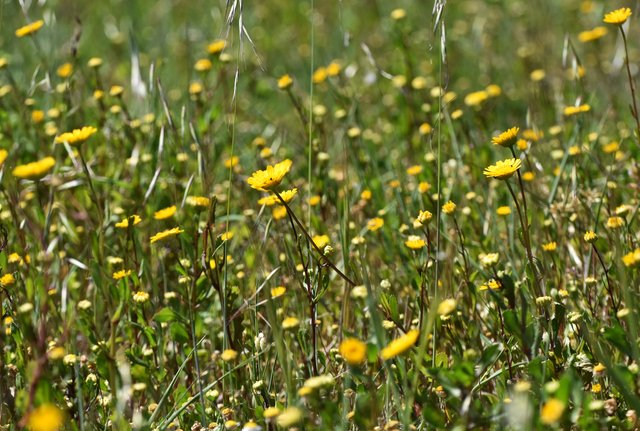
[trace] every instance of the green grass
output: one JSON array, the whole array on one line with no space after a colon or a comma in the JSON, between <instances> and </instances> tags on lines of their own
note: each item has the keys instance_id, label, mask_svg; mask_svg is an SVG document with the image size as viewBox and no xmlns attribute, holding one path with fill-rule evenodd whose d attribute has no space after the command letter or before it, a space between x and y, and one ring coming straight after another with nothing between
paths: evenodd
<instances>
[{"instance_id":1,"label":"green grass","mask_svg":"<svg viewBox=\"0 0 640 431\"><path fill-rule=\"evenodd\" d=\"M640 398L638 390L638 233L638 138L633 108L638 52L635 14L623 27L628 45L629 80L622 32L615 25L602 23L605 13L620 6L591 1L468 1L430 4L419 1L270 2L114 1L97 2L0 3L0 148L7 154L0 171L0 366L0 428L9 430L178 429L342 429L634 429ZM288 159L293 165L273 191L298 190L286 206L257 203L269 194L249 187L251 174ZM511 157L522 160L519 171L503 181L485 177L484 168ZM14 168L52 156L56 164L44 175L22 180ZM54 143L61 133L92 125L98 131L80 143ZM510 149L492 144L492 137L518 126L517 144ZM32 35L16 38L15 29L43 18L44 26ZM608 31L588 43L579 33L601 25ZM206 47L217 38L227 41L222 53L209 54ZM176 213L158 220L154 212L176 205ZM278 80L289 73L292 86L278 89ZM415 221L422 210L433 215L421 225ZM100 68L87 65L94 56L103 59ZM587 230L598 234L592 243L583 238ZM573 116L564 108L584 106ZM156 242L150 238L175 227ZM496 213L506 205L511 214Z\"/></svg>"}]
</instances>

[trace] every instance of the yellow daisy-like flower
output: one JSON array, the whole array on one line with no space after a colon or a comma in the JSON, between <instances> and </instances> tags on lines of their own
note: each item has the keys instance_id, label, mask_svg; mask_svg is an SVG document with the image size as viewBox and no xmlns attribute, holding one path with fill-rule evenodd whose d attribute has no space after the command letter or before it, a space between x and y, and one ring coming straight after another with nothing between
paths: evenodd
<instances>
[{"instance_id":1,"label":"yellow daisy-like flower","mask_svg":"<svg viewBox=\"0 0 640 431\"><path fill-rule=\"evenodd\" d=\"M73 72L73 66L71 63L67 62L58 67L57 71L56 72L58 76L64 79L65 79L71 76Z\"/></svg>"},{"instance_id":2,"label":"yellow daisy-like flower","mask_svg":"<svg viewBox=\"0 0 640 431\"><path fill-rule=\"evenodd\" d=\"M279 78L277 82L278 88L282 90L287 89L293 84L293 80L289 74L285 74Z\"/></svg>"},{"instance_id":3,"label":"yellow daisy-like flower","mask_svg":"<svg viewBox=\"0 0 640 431\"><path fill-rule=\"evenodd\" d=\"M52 157L47 157L38 161L30 163L23 165L19 165L15 167L12 173L16 177L24 179L29 179L34 180L42 178L47 173L52 169L55 164L55 159Z\"/></svg>"},{"instance_id":4,"label":"yellow daisy-like flower","mask_svg":"<svg viewBox=\"0 0 640 431\"><path fill-rule=\"evenodd\" d=\"M563 413L565 409L565 404L561 401L557 399L553 398L544 404L541 410L540 417L541 422L545 424L550 425L555 423L559 421L562 417Z\"/></svg>"},{"instance_id":5,"label":"yellow daisy-like flower","mask_svg":"<svg viewBox=\"0 0 640 431\"><path fill-rule=\"evenodd\" d=\"M238 354L238 352L232 349L227 349L222 352L221 356L220 356L223 361L228 362L232 361L237 358Z\"/></svg>"},{"instance_id":6,"label":"yellow daisy-like flower","mask_svg":"<svg viewBox=\"0 0 640 431\"><path fill-rule=\"evenodd\" d=\"M630 266L634 266L639 260L640 262L640 248L638 248L633 251L629 253L624 255L622 258L622 260L625 266L629 267Z\"/></svg>"},{"instance_id":7,"label":"yellow daisy-like flower","mask_svg":"<svg viewBox=\"0 0 640 431\"><path fill-rule=\"evenodd\" d=\"M208 45L207 48L208 53L213 55L218 54L223 51L226 46L226 41L222 39L217 39Z\"/></svg>"},{"instance_id":8,"label":"yellow daisy-like flower","mask_svg":"<svg viewBox=\"0 0 640 431\"><path fill-rule=\"evenodd\" d=\"M183 232L184 232L184 230L179 228L180 227L176 227L171 229L165 230L154 235L150 238L150 243L154 243L161 240L166 239L166 238L178 235Z\"/></svg>"},{"instance_id":9,"label":"yellow daisy-like flower","mask_svg":"<svg viewBox=\"0 0 640 431\"><path fill-rule=\"evenodd\" d=\"M87 126L80 129L75 129L71 132L67 132L60 135L55 138L55 143L67 143L73 145L84 142L90 137L97 132L97 128L91 126Z\"/></svg>"},{"instance_id":10,"label":"yellow daisy-like flower","mask_svg":"<svg viewBox=\"0 0 640 431\"><path fill-rule=\"evenodd\" d=\"M379 217L374 217L376 218L370 219L367 223L367 229L371 231L375 231L379 229L384 225L384 221L383 219Z\"/></svg>"},{"instance_id":11,"label":"yellow daisy-like flower","mask_svg":"<svg viewBox=\"0 0 640 431\"><path fill-rule=\"evenodd\" d=\"M606 27L602 26L598 26L591 30L583 31L578 34L578 40L583 43L590 42L601 38L606 35L608 31Z\"/></svg>"},{"instance_id":12,"label":"yellow daisy-like flower","mask_svg":"<svg viewBox=\"0 0 640 431\"><path fill-rule=\"evenodd\" d=\"M191 206L196 207L208 207L210 204L210 199L206 197L202 196L188 196L186 199L186 203Z\"/></svg>"},{"instance_id":13,"label":"yellow daisy-like flower","mask_svg":"<svg viewBox=\"0 0 640 431\"><path fill-rule=\"evenodd\" d=\"M421 173L423 169L421 165L414 165L412 166L408 167L406 171L408 175L415 176Z\"/></svg>"},{"instance_id":14,"label":"yellow daisy-like flower","mask_svg":"<svg viewBox=\"0 0 640 431\"><path fill-rule=\"evenodd\" d=\"M220 237L221 241L227 241L234 237L234 232L224 232Z\"/></svg>"},{"instance_id":15,"label":"yellow daisy-like flower","mask_svg":"<svg viewBox=\"0 0 640 431\"><path fill-rule=\"evenodd\" d=\"M441 316L441 317L445 317L452 313L452 312L456 310L457 303L456 303L455 299L450 298L442 301L438 306L437 310L437 314Z\"/></svg>"},{"instance_id":16,"label":"yellow daisy-like flower","mask_svg":"<svg viewBox=\"0 0 640 431\"><path fill-rule=\"evenodd\" d=\"M328 235L316 235L312 237L312 240L316 246L320 249L322 249L329 244L330 239Z\"/></svg>"},{"instance_id":17,"label":"yellow daisy-like flower","mask_svg":"<svg viewBox=\"0 0 640 431\"><path fill-rule=\"evenodd\" d=\"M347 363L353 366L359 365L364 361L366 357L367 348L367 344L355 338L347 338L342 341L339 347L340 354L344 359Z\"/></svg>"},{"instance_id":18,"label":"yellow daisy-like flower","mask_svg":"<svg viewBox=\"0 0 640 431\"><path fill-rule=\"evenodd\" d=\"M501 206L497 208L496 213L497 215L504 216L511 214L511 208L508 206Z\"/></svg>"},{"instance_id":19,"label":"yellow daisy-like flower","mask_svg":"<svg viewBox=\"0 0 640 431\"><path fill-rule=\"evenodd\" d=\"M254 189L262 191L267 191L279 185L284 177L290 170L292 163L291 159L287 159L273 166L269 165L265 170L259 170L253 173L251 177L247 179L248 184Z\"/></svg>"},{"instance_id":20,"label":"yellow daisy-like flower","mask_svg":"<svg viewBox=\"0 0 640 431\"><path fill-rule=\"evenodd\" d=\"M129 226L129 220L132 220L131 226L133 226L141 222L141 217L138 215L133 215L123 219L119 222L115 224L116 227L121 228L128 228Z\"/></svg>"},{"instance_id":21,"label":"yellow daisy-like flower","mask_svg":"<svg viewBox=\"0 0 640 431\"><path fill-rule=\"evenodd\" d=\"M429 222L432 218L432 214L431 212L426 210L424 211L421 210L418 215L417 219L416 220L419 224L423 225Z\"/></svg>"},{"instance_id":22,"label":"yellow daisy-like flower","mask_svg":"<svg viewBox=\"0 0 640 431\"><path fill-rule=\"evenodd\" d=\"M36 33L44 24L44 20L38 20L29 24L19 28L15 31L15 35L20 38L28 35Z\"/></svg>"},{"instance_id":23,"label":"yellow daisy-like flower","mask_svg":"<svg viewBox=\"0 0 640 431\"><path fill-rule=\"evenodd\" d=\"M622 227L624 224L624 219L618 216L608 217L606 224L607 228L615 229L616 228Z\"/></svg>"},{"instance_id":24,"label":"yellow daisy-like flower","mask_svg":"<svg viewBox=\"0 0 640 431\"><path fill-rule=\"evenodd\" d=\"M138 303L144 303L148 301L150 297L149 293L142 291L138 291L133 294L133 300Z\"/></svg>"},{"instance_id":25,"label":"yellow daisy-like flower","mask_svg":"<svg viewBox=\"0 0 640 431\"><path fill-rule=\"evenodd\" d=\"M513 127L501 133L497 136L492 138L493 145L498 145L503 147L507 147L507 148L512 146L516 143L517 139L517 135L519 131L519 127Z\"/></svg>"},{"instance_id":26,"label":"yellow daisy-like flower","mask_svg":"<svg viewBox=\"0 0 640 431\"><path fill-rule=\"evenodd\" d=\"M0 149L0 166L2 166L7 158L8 156L8 151L4 149Z\"/></svg>"},{"instance_id":27,"label":"yellow daisy-like flower","mask_svg":"<svg viewBox=\"0 0 640 431\"><path fill-rule=\"evenodd\" d=\"M14 284L15 282L15 278L12 273L7 273L0 277L0 285L5 286L9 286Z\"/></svg>"},{"instance_id":28,"label":"yellow daisy-like flower","mask_svg":"<svg viewBox=\"0 0 640 431\"><path fill-rule=\"evenodd\" d=\"M56 406L52 404L43 404L31 412L28 417L27 426L30 431L57 431L62 428L64 420L63 412Z\"/></svg>"},{"instance_id":29,"label":"yellow daisy-like flower","mask_svg":"<svg viewBox=\"0 0 640 431\"><path fill-rule=\"evenodd\" d=\"M276 407L269 407L265 409L263 413L264 417L267 421L276 417L280 414L281 410Z\"/></svg>"},{"instance_id":30,"label":"yellow daisy-like flower","mask_svg":"<svg viewBox=\"0 0 640 431\"><path fill-rule=\"evenodd\" d=\"M542 245L543 250L545 251L552 252L556 250L557 248L557 243L554 241L552 241Z\"/></svg>"},{"instance_id":31,"label":"yellow daisy-like flower","mask_svg":"<svg viewBox=\"0 0 640 431\"><path fill-rule=\"evenodd\" d=\"M563 114L568 117L576 115L580 113L582 113L589 112L591 108L589 104L582 104L584 105L574 106L568 106L563 109Z\"/></svg>"},{"instance_id":32,"label":"yellow daisy-like flower","mask_svg":"<svg viewBox=\"0 0 640 431\"><path fill-rule=\"evenodd\" d=\"M410 235L406 241L405 240L405 245L409 248L413 250L417 250L422 248L426 246L426 244L425 240L420 237L416 235Z\"/></svg>"},{"instance_id":33,"label":"yellow daisy-like flower","mask_svg":"<svg viewBox=\"0 0 640 431\"><path fill-rule=\"evenodd\" d=\"M282 324L282 328L285 329L292 329L298 326L299 325L299 321L300 320L295 317L288 317L283 320Z\"/></svg>"},{"instance_id":34,"label":"yellow daisy-like flower","mask_svg":"<svg viewBox=\"0 0 640 431\"><path fill-rule=\"evenodd\" d=\"M272 206L281 203L279 198L274 194L269 196L261 198L258 202L259 205ZM297 195L298 188L293 188L295 189L288 190L280 193L280 195L287 204Z\"/></svg>"},{"instance_id":35,"label":"yellow daisy-like flower","mask_svg":"<svg viewBox=\"0 0 640 431\"><path fill-rule=\"evenodd\" d=\"M455 203L454 204L451 200L449 201L443 205L442 210L445 214L449 215L454 213L457 207Z\"/></svg>"},{"instance_id":36,"label":"yellow daisy-like flower","mask_svg":"<svg viewBox=\"0 0 640 431\"><path fill-rule=\"evenodd\" d=\"M507 179L513 175L521 166L521 159L510 158L502 161L498 161L495 165L492 165L484 169L484 174L486 177L493 178L501 180Z\"/></svg>"},{"instance_id":37,"label":"yellow daisy-like flower","mask_svg":"<svg viewBox=\"0 0 640 431\"><path fill-rule=\"evenodd\" d=\"M115 280L119 280L123 278L127 277L132 274L132 270L119 270L121 271L114 272L112 276L113 279Z\"/></svg>"},{"instance_id":38,"label":"yellow daisy-like flower","mask_svg":"<svg viewBox=\"0 0 640 431\"><path fill-rule=\"evenodd\" d=\"M200 59L195 63L194 68L196 71L203 72L207 71L211 69L213 65L210 59Z\"/></svg>"},{"instance_id":39,"label":"yellow daisy-like flower","mask_svg":"<svg viewBox=\"0 0 640 431\"><path fill-rule=\"evenodd\" d=\"M404 335L390 342L381 352L381 357L384 361L395 357L405 352L411 348L416 342L419 336L420 331L416 329L411 330Z\"/></svg>"},{"instance_id":40,"label":"yellow daisy-like flower","mask_svg":"<svg viewBox=\"0 0 640 431\"><path fill-rule=\"evenodd\" d=\"M621 8L610 12L606 14L603 20L604 22L609 24L620 25L624 24L627 20L632 14L631 9L629 8Z\"/></svg>"},{"instance_id":41,"label":"yellow daisy-like flower","mask_svg":"<svg viewBox=\"0 0 640 431\"><path fill-rule=\"evenodd\" d=\"M494 279L490 279L487 283L481 285L478 290L480 291L501 289L501 283Z\"/></svg>"},{"instance_id":42,"label":"yellow daisy-like flower","mask_svg":"<svg viewBox=\"0 0 640 431\"><path fill-rule=\"evenodd\" d=\"M154 219L159 220L163 220L171 217L176 213L177 209L178 208L175 205L159 210L154 213Z\"/></svg>"},{"instance_id":43,"label":"yellow daisy-like flower","mask_svg":"<svg viewBox=\"0 0 640 431\"><path fill-rule=\"evenodd\" d=\"M593 231L588 231L584 234L584 238L585 242L590 243L592 243L596 241L597 239L597 234Z\"/></svg>"},{"instance_id":44,"label":"yellow daisy-like flower","mask_svg":"<svg viewBox=\"0 0 640 431\"><path fill-rule=\"evenodd\" d=\"M270 292L271 294L271 299L274 299L284 295L286 292L286 287L282 286L279 286L272 288Z\"/></svg>"},{"instance_id":45,"label":"yellow daisy-like flower","mask_svg":"<svg viewBox=\"0 0 640 431\"><path fill-rule=\"evenodd\" d=\"M327 77L327 72L325 67L320 67L313 72L312 79L313 83L317 83L315 84L321 83L325 81Z\"/></svg>"}]
</instances>

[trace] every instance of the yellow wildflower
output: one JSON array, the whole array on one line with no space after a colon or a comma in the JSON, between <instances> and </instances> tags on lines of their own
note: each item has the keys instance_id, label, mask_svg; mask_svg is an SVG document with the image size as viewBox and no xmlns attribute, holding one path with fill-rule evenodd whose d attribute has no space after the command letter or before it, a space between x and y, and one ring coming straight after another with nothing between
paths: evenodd
<instances>
[{"instance_id":1,"label":"yellow wildflower","mask_svg":"<svg viewBox=\"0 0 640 431\"><path fill-rule=\"evenodd\" d=\"M374 217L376 218L370 219L367 223L367 229L371 231L375 231L379 229L384 225L384 221L383 219L379 217Z\"/></svg>"},{"instance_id":2,"label":"yellow wildflower","mask_svg":"<svg viewBox=\"0 0 640 431\"><path fill-rule=\"evenodd\" d=\"M154 213L154 219L159 220L163 220L171 217L176 213L177 209L175 205L159 210Z\"/></svg>"},{"instance_id":3,"label":"yellow wildflower","mask_svg":"<svg viewBox=\"0 0 640 431\"><path fill-rule=\"evenodd\" d=\"M185 231L179 228L180 227L176 227L171 229L165 230L154 235L150 238L150 243L154 243L163 239L180 234L181 233Z\"/></svg>"},{"instance_id":4,"label":"yellow wildflower","mask_svg":"<svg viewBox=\"0 0 640 431\"><path fill-rule=\"evenodd\" d=\"M112 276L113 279L115 280L119 280L123 278L127 277L132 274L132 270L119 270L121 271L114 272Z\"/></svg>"},{"instance_id":5,"label":"yellow wildflower","mask_svg":"<svg viewBox=\"0 0 640 431\"><path fill-rule=\"evenodd\" d=\"M30 431L57 431L62 428L64 420L63 412L56 406L52 404L43 404L31 412L28 417L27 426Z\"/></svg>"},{"instance_id":6,"label":"yellow wildflower","mask_svg":"<svg viewBox=\"0 0 640 431\"><path fill-rule=\"evenodd\" d=\"M606 23L617 25L623 25L632 14L632 13L630 8L620 8L610 12L606 14L603 20Z\"/></svg>"},{"instance_id":7,"label":"yellow wildflower","mask_svg":"<svg viewBox=\"0 0 640 431\"><path fill-rule=\"evenodd\" d=\"M131 225L132 226L136 225L141 222L141 217L138 215L134 215L124 218L119 222L115 224L116 227L121 228L128 228L129 226L129 220L132 220Z\"/></svg>"},{"instance_id":8,"label":"yellow wildflower","mask_svg":"<svg viewBox=\"0 0 640 431\"><path fill-rule=\"evenodd\" d=\"M543 405L540 415L540 420L545 424L550 425L555 423L559 421L562 417L563 413L565 409L565 404L561 401L556 398L551 399Z\"/></svg>"},{"instance_id":9,"label":"yellow wildflower","mask_svg":"<svg viewBox=\"0 0 640 431\"><path fill-rule=\"evenodd\" d=\"M19 28L15 31L15 35L20 38L29 35L36 33L44 24L44 20L38 20L29 24Z\"/></svg>"},{"instance_id":10,"label":"yellow wildflower","mask_svg":"<svg viewBox=\"0 0 640 431\"><path fill-rule=\"evenodd\" d=\"M504 147L509 147L513 146L516 142L519 129L518 127L513 127L501 133L497 136L492 138L493 145L498 145Z\"/></svg>"},{"instance_id":11,"label":"yellow wildflower","mask_svg":"<svg viewBox=\"0 0 640 431\"><path fill-rule=\"evenodd\" d=\"M217 39L208 45L207 48L208 53L213 55L218 54L223 51L226 46L226 41L222 39Z\"/></svg>"},{"instance_id":12,"label":"yellow wildflower","mask_svg":"<svg viewBox=\"0 0 640 431\"><path fill-rule=\"evenodd\" d=\"M416 342L419 336L419 330L415 329L411 330L402 336L390 342L381 352L381 356L383 360L387 360L395 357L405 352L411 348Z\"/></svg>"},{"instance_id":13,"label":"yellow wildflower","mask_svg":"<svg viewBox=\"0 0 640 431\"><path fill-rule=\"evenodd\" d=\"M484 169L484 175L487 177L503 180L508 178L512 176L515 172L519 170L521 166L521 160L519 159L511 158L496 162L496 164L488 167Z\"/></svg>"},{"instance_id":14,"label":"yellow wildflower","mask_svg":"<svg viewBox=\"0 0 640 431\"><path fill-rule=\"evenodd\" d=\"M97 128L91 126L87 126L80 129L75 129L71 132L66 132L55 138L55 143L67 143L73 145L84 142L92 135L97 132Z\"/></svg>"},{"instance_id":15,"label":"yellow wildflower","mask_svg":"<svg viewBox=\"0 0 640 431\"><path fill-rule=\"evenodd\" d=\"M287 159L273 166L269 165L265 170L259 170L253 173L251 177L247 181L252 188L263 191L267 191L279 185L284 177L290 170L292 163L291 159Z\"/></svg>"},{"instance_id":16,"label":"yellow wildflower","mask_svg":"<svg viewBox=\"0 0 640 431\"><path fill-rule=\"evenodd\" d=\"M55 159L52 157L47 157L38 161L29 163L24 165L19 165L15 167L12 173L16 177L24 179L29 179L34 180L42 178L45 174L51 170L55 164Z\"/></svg>"},{"instance_id":17,"label":"yellow wildflower","mask_svg":"<svg viewBox=\"0 0 640 431\"><path fill-rule=\"evenodd\" d=\"M367 346L365 343L355 338L346 338L341 342L339 349L340 354L344 359L348 363L353 366L360 365L366 359Z\"/></svg>"}]
</instances>

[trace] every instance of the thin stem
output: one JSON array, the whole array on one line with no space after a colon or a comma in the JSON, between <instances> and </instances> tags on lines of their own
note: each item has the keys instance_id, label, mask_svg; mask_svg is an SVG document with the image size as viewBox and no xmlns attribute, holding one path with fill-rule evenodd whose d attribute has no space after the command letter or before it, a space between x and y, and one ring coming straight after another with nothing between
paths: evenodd
<instances>
[{"instance_id":1,"label":"thin stem","mask_svg":"<svg viewBox=\"0 0 640 431\"><path fill-rule=\"evenodd\" d=\"M282 197L277 191L272 191L278 198L296 223L314 248L319 254L322 260L342 278L352 286L356 286L356 283L339 269L325 256L323 252L315 243L312 238L303 225Z\"/></svg>"},{"instance_id":2,"label":"thin stem","mask_svg":"<svg viewBox=\"0 0 640 431\"><path fill-rule=\"evenodd\" d=\"M628 50L627 43L626 35L622 26L619 26L620 31L623 39L623 43L625 51L625 62L631 93L633 106L633 110L632 114L636 122L636 139L640 141L640 119L638 113L638 109L636 100L635 89L634 81L633 81L630 69Z\"/></svg>"},{"instance_id":3,"label":"thin stem","mask_svg":"<svg viewBox=\"0 0 640 431\"><path fill-rule=\"evenodd\" d=\"M618 306L615 301L611 284L608 272L608 270L600 253L596 246L592 242L592 247L602 267L605 274L607 286L607 290L615 313L617 314Z\"/></svg>"},{"instance_id":4,"label":"thin stem","mask_svg":"<svg viewBox=\"0 0 640 431\"><path fill-rule=\"evenodd\" d=\"M507 185L509 191L514 201L519 217L523 233L524 240L527 257L529 261L533 275L534 280L534 284L536 291L536 295L542 296L542 292L540 288L533 256L530 241L528 227L528 223L526 223L526 214L523 215L522 210L519 203L517 198L509 182L505 181Z\"/></svg>"}]
</instances>

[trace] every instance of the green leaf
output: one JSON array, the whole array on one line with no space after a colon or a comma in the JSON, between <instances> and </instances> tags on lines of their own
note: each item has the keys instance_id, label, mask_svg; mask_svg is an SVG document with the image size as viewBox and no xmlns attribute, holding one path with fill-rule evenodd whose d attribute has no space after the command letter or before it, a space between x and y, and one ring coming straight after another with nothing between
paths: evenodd
<instances>
[{"instance_id":1,"label":"green leaf","mask_svg":"<svg viewBox=\"0 0 640 431\"><path fill-rule=\"evenodd\" d=\"M160 310L154 315L153 319L157 322L162 323L171 322L177 320L177 318L176 314L173 310L168 307L165 307Z\"/></svg>"}]
</instances>

